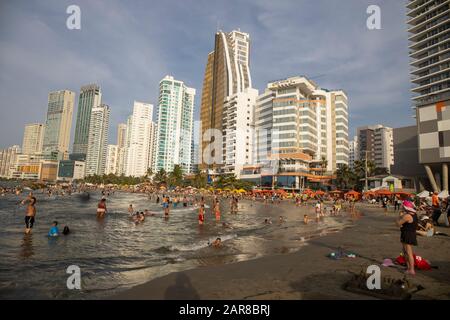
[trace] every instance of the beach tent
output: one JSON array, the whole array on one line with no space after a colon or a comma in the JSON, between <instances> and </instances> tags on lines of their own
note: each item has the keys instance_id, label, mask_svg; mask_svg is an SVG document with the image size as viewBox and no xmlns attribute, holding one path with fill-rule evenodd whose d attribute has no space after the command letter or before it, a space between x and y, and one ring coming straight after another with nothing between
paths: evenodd
<instances>
[{"instance_id":1,"label":"beach tent","mask_svg":"<svg viewBox=\"0 0 450 320\"><path fill-rule=\"evenodd\" d=\"M425 190L423 191L418 194L417 193L417 197L422 198L428 198L430 196L430 192Z\"/></svg>"},{"instance_id":2,"label":"beach tent","mask_svg":"<svg viewBox=\"0 0 450 320\"><path fill-rule=\"evenodd\" d=\"M357 198L357 200L360 196L360 193L356 191L352 190L348 192L345 195L346 198L351 197Z\"/></svg>"},{"instance_id":3,"label":"beach tent","mask_svg":"<svg viewBox=\"0 0 450 320\"><path fill-rule=\"evenodd\" d=\"M448 198L449 194L447 190L443 190L442 192L438 194L438 197L442 199Z\"/></svg>"}]
</instances>

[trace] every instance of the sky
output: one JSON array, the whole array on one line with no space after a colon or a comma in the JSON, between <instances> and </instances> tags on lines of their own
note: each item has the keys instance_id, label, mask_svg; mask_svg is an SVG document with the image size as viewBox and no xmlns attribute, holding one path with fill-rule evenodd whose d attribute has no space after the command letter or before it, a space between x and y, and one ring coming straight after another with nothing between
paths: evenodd
<instances>
[{"instance_id":1,"label":"sky","mask_svg":"<svg viewBox=\"0 0 450 320\"><path fill-rule=\"evenodd\" d=\"M121 0L96 1L56 0L0 0L0 148L22 143L24 125L28 123L45 122L48 92L67 89L79 94L80 86L95 82L102 87L102 101L111 107L109 143L115 144L118 123L125 122L132 109L134 100L157 104L160 79L167 75L171 75L197 90L195 118L198 120L203 77L208 53L214 49L214 33L219 29L228 32L234 29L249 33L251 38L250 68L254 87L262 93L268 82L297 75L305 75L325 89L343 89L349 97L349 111L350 139L358 126L376 124L398 127L414 124L411 100L405 0L229 0L225 1L207 0ZM66 26L67 15L66 10L69 5L79 5L81 12L81 30L69 30ZM369 15L366 11L369 5L378 5L381 10L381 30L369 30L365 24ZM73 141L77 107L77 99L74 110L71 141Z\"/></svg>"}]
</instances>

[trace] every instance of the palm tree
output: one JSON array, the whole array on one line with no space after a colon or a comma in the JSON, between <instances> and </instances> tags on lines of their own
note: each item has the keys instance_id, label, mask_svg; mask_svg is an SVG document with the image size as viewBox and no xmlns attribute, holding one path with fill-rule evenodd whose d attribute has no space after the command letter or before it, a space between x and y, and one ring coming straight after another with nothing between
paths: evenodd
<instances>
[{"instance_id":1,"label":"palm tree","mask_svg":"<svg viewBox=\"0 0 450 320\"><path fill-rule=\"evenodd\" d=\"M167 182L167 174L166 172L162 167L155 175L153 179L154 182L159 185Z\"/></svg>"},{"instance_id":2,"label":"palm tree","mask_svg":"<svg viewBox=\"0 0 450 320\"><path fill-rule=\"evenodd\" d=\"M181 168L180 165L175 165L173 171L169 173L169 175L168 179L171 185L178 186L179 186L182 184L183 178L183 173Z\"/></svg>"}]
</instances>

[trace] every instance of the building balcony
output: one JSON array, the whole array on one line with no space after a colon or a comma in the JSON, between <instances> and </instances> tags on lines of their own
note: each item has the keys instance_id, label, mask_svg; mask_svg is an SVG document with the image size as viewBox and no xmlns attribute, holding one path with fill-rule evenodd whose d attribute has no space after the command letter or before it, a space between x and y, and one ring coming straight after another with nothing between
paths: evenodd
<instances>
[{"instance_id":1,"label":"building balcony","mask_svg":"<svg viewBox=\"0 0 450 320\"><path fill-rule=\"evenodd\" d=\"M425 44L431 40L441 37L445 35L449 32L450 29L446 29L433 35L428 36L419 41L410 43L408 46L409 49L414 50L415 50ZM445 38L440 41L442 41L448 38Z\"/></svg>"}]
</instances>

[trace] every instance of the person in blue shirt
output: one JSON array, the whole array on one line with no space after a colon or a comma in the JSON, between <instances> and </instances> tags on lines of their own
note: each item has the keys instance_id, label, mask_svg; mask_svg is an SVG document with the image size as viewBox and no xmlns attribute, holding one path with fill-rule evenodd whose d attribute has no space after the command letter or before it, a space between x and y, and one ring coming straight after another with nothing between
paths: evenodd
<instances>
[{"instance_id":1,"label":"person in blue shirt","mask_svg":"<svg viewBox=\"0 0 450 320\"><path fill-rule=\"evenodd\" d=\"M59 231L57 226L58 222L56 221L55 220L52 224L52 226L48 234L49 237L54 237L59 236Z\"/></svg>"}]
</instances>

